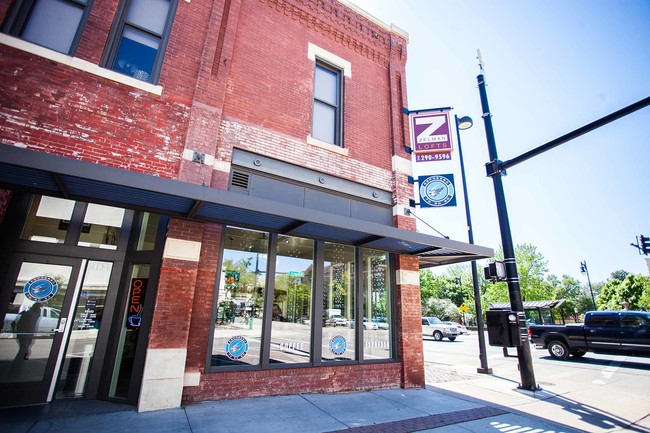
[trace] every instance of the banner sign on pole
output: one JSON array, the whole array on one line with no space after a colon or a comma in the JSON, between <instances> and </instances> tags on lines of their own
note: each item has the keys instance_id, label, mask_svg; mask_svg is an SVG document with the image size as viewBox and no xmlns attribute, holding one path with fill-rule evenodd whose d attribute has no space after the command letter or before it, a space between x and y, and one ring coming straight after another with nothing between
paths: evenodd
<instances>
[{"instance_id":1,"label":"banner sign on pole","mask_svg":"<svg viewBox=\"0 0 650 433\"><path fill-rule=\"evenodd\" d=\"M416 157L416 162L451 160L452 143L450 131L450 123L448 111L442 111L436 110L434 111L413 113L409 115L411 134L412 147Z\"/></svg>"},{"instance_id":2,"label":"banner sign on pole","mask_svg":"<svg viewBox=\"0 0 650 433\"><path fill-rule=\"evenodd\" d=\"M456 206L456 193L453 174L442 174L438 175L421 176L418 178L420 201L420 207L435 207Z\"/></svg>"}]
</instances>

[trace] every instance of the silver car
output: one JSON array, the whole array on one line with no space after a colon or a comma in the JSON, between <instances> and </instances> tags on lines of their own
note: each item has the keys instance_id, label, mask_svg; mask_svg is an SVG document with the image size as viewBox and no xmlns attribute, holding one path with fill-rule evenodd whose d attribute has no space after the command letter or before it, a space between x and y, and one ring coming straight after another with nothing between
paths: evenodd
<instances>
[{"instance_id":1,"label":"silver car","mask_svg":"<svg viewBox=\"0 0 650 433\"><path fill-rule=\"evenodd\" d=\"M422 334L425 336L432 336L436 341L440 341L444 338L448 338L450 341L454 341L459 334L459 331L457 327L445 324L438 317L422 317Z\"/></svg>"}]
</instances>

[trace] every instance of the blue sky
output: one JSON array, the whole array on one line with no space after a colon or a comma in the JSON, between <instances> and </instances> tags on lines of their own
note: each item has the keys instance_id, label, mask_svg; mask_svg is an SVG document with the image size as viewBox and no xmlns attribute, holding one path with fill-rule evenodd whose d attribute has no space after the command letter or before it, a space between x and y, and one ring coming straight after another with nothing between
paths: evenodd
<instances>
[{"instance_id":1,"label":"blue sky","mask_svg":"<svg viewBox=\"0 0 650 433\"><path fill-rule=\"evenodd\" d=\"M475 52L480 48L484 62L488 96L499 157L503 162L650 95L650 0L573 0L531 1L491 0L487 2L456 0L352 0L355 5L387 24L394 24L409 33L407 76L409 110L453 106L452 114L472 116L475 125L461 134L475 243L496 249L501 244L492 181L484 175L488 154L476 77L479 72ZM580 261L587 261L592 282L605 281L617 269L648 275L646 261L631 244L640 233L650 237L650 106L516 166L503 179L514 244L531 243L547 258L549 272L559 276L567 274L586 282L586 277L580 273ZM456 209L415 209L419 216L452 239L467 240L462 199ZM439 163L416 163L416 174L438 174ZM424 225L418 226L419 231L436 234Z\"/></svg>"}]
</instances>

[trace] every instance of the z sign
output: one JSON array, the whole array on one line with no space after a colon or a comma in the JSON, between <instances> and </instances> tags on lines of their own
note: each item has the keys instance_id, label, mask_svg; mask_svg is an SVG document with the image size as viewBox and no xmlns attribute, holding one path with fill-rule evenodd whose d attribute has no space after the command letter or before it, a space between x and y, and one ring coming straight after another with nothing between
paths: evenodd
<instances>
[{"instance_id":1,"label":"z sign","mask_svg":"<svg viewBox=\"0 0 650 433\"><path fill-rule=\"evenodd\" d=\"M411 119L412 141L415 153L425 153L448 152L452 150L449 128L449 118L447 112L434 112L436 113L418 114L411 115Z\"/></svg>"}]
</instances>

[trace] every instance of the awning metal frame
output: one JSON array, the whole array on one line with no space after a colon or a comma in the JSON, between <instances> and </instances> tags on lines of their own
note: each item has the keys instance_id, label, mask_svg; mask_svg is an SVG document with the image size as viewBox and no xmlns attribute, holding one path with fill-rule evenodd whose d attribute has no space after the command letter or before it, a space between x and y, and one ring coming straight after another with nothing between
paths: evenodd
<instances>
[{"instance_id":1,"label":"awning metal frame","mask_svg":"<svg viewBox=\"0 0 650 433\"><path fill-rule=\"evenodd\" d=\"M236 226L383 250L399 254L418 255L427 262L424 267L450 264L492 257L493 249L375 223L258 198L242 194L102 165L4 144L0 144L0 186L10 189L45 194L71 199L152 212L176 217Z\"/></svg>"}]
</instances>

